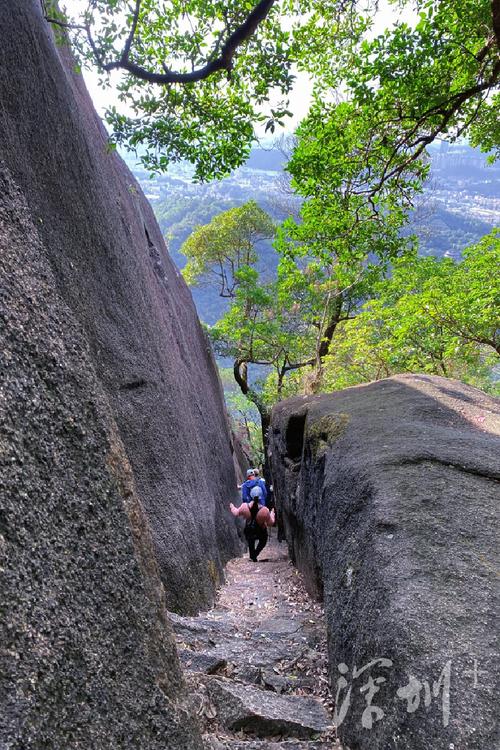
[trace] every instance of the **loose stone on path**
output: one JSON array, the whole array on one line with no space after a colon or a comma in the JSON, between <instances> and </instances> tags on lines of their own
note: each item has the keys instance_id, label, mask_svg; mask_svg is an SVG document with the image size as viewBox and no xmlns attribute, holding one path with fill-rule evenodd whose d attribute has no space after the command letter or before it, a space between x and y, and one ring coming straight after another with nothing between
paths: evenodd
<instances>
[{"instance_id":1,"label":"loose stone on path","mask_svg":"<svg viewBox=\"0 0 500 750\"><path fill-rule=\"evenodd\" d=\"M226 570L227 581L221 591L215 608L196 617L171 616L181 659L191 691L192 708L198 714L204 733L205 750L340 750L331 721L332 700L327 681L326 634L322 607L310 599L302 586L300 577L289 561L286 546L271 538L258 563L252 563L247 556L231 561Z\"/></svg>"},{"instance_id":2,"label":"loose stone on path","mask_svg":"<svg viewBox=\"0 0 500 750\"><path fill-rule=\"evenodd\" d=\"M225 728L236 731L240 730L253 732L260 737L276 733L304 738L310 738L314 735L325 731L331 728L328 715L321 703L314 698L290 695L283 696L263 688L236 682L227 678L223 680L212 679L208 681L207 686L210 699L217 708L217 714L219 721Z\"/></svg>"}]
</instances>

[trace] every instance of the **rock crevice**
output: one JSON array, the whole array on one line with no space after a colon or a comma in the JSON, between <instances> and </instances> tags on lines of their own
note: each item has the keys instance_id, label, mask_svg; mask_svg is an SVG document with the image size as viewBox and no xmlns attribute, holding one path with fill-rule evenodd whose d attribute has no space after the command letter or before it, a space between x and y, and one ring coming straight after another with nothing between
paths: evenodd
<instances>
[{"instance_id":1,"label":"rock crevice","mask_svg":"<svg viewBox=\"0 0 500 750\"><path fill-rule=\"evenodd\" d=\"M245 557L229 562L227 579L214 609L196 617L171 616L181 657L191 692L192 712L199 716L202 723L206 750L333 750L339 748L331 722L331 698L326 679L326 648L323 610L307 596L297 573L288 560L285 546L278 544L273 533L257 564Z\"/></svg>"}]
</instances>

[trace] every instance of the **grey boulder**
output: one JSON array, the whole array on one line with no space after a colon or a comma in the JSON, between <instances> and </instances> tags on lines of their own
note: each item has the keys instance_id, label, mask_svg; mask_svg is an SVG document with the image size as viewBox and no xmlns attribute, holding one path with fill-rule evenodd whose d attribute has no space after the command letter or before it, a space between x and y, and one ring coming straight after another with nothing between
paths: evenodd
<instances>
[{"instance_id":1,"label":"grey boulder","mask_svg":"<svg viewBox=\"0 0 500 750\"><path fill-rule=\"evenodd\" d=\"M169 609L193 613L212 604L217 587L223 579L223 565L242 549L228 503L237 496L231 440L220 383L211 350L198 319L189 289L171 260L150 205L122 159L109 146L108 137L67 48L56 43L52 27L45 22L40 0L17 2L0 0L0 160L13 178L40 240L44 264L50 268L57 291L80 328L95 375L104 391L134 475L135 484L149 524ZM33 304L32 315L44 314Z\"/></svg>"},{"instance_id":2,"label":"grey boulder","mask_svg":"<svg viewBox=\"0 0 500 750\"><path fill-rule=\"evenodd\" d=\"M283 733L300 738L309 738L315 734L324 732L332 727L329 718L321 703L314 698L298 696L280 696L273 692L264 690L255 686L236 683L229 680L212 678L206 683L209 696L217 712L218 721L226 728L235 731L242 729L262 736Z\"/></svg>"},{"instance_id":3,"label":"grey boulder","mask_svg":"<svg viewBox=\"0 0 500 750\"><path fill-rule=\"evenodd\" d=\"M293 560L303 573L310 592L324 598L328 632L330 672L333 692L337 694L337 722L341 741L358 750L448 750L453 747L481 750L498 746L497 704L498 662L498 604L500 473L500 416L498 400L456 381L421 375L404 375L330 394L286 400L273 409L270 453L279 520Z\"/></svg>"}]
</instances>

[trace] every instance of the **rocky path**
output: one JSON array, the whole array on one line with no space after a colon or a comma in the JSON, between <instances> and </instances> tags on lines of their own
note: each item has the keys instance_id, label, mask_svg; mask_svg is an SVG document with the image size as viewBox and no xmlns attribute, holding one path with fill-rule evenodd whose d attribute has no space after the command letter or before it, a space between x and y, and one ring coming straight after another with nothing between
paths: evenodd
<instances>
[{"instance_id":1,"label":"rocky path","mask_svg":"<svg viewBox=\"0 0 500 750\"><path fill-rule=\"evenodd\" d=\"M204 731L205 750L331 750L339 748L331 722L331 699L326 677L326 648L324 620L321 607L310 599L304 590L298 574L289 562L285 543L279 546L274 533L258 562L253 564L247 556L234 560L227 566L227 582L221 591L217 606L209 612L196 617L172 616L181 658L191 692L192 709L199 715Z\"/></svg>"}]
</instances>

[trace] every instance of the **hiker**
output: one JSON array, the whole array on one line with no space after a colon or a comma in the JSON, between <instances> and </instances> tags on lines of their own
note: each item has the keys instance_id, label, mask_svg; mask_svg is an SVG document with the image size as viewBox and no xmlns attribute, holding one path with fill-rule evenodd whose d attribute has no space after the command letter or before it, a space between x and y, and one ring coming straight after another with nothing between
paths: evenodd
<instances>
[{"instance_id":1,"label":"hiker","mask_svg":"<svg viewBox=\"0 0 500 750\"><path fill-rule=\"evenodd\" d=\"M272 487L268 488L266 482L264 478L260 476L260 470L256 467L253 469L255 478L259 486L263 489L264 495L264 501L266 506L271 510L274 506L274 504L270 490L272 490Z\"/></svg>"},{"instance_id":2,"label":"hiker","mask_svg":"<svg viewBox=\"0 0 500 750\"><path fill-rule=\"evenodd\" d=\"M230 507L231 513L236 517L241 516L246 519L246 524L244 530L245 537L248 544L250 558L253 562L257 562L257 557L264 548L268 539L267 527L274 525L275 521L274 511L269 512L269 509L261 504L262 490L259 486L253 486L250 491L250 502L244 503L237 509L231 502ZM254 546L258 542L257 547Z\"/></svg>"},{"instance_id":3,"label":"hiker","mask_svg":"<svg viewBox=\"0 0 500 750\"><path fill-rule=\"evenodd\" d=\"M266 486L264 481L256 478L255 474L255 470L252 468L247 470L247 480L241 485L242 499L242 503L248 503L250 500L250 491L257 485L261 490L261 495L259 499L260 504L265 506L266 502L267 494Z\"/></svg>"}]
</instances>

